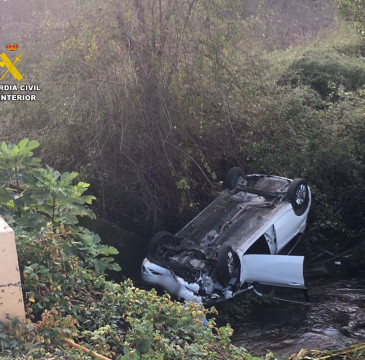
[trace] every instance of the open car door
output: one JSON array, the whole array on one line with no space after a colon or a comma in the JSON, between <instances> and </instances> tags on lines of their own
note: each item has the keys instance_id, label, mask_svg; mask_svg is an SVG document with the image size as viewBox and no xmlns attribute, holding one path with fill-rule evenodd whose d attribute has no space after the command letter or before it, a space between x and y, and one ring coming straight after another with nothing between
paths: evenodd
<instances>
[{"instance_id":1,"label":"open car door","mask_svg":"<svg viewBox=\"0 0 365 360\"><path fill-rule=\"evenodd\" d=\"M284 287L299 288L305 289L303 271L304 256L274 255L262 255L250 254L248 255L244 255L242 259L242 263L241 278L243 282L253 283L256 282L265 285L280 286Z\"/></svg>"}]
</instances>

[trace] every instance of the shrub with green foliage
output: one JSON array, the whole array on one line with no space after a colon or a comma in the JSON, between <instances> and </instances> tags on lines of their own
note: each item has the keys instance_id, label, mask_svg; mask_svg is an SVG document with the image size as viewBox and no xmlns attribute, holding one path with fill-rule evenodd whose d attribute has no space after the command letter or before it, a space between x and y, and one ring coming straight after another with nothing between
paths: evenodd
<instances>
[{"instance_id":1,"label":"shrub with green foliage","mask_svg":"<svg viewBox=\"0 0 365 360\"><path fill-rule=\"evenodd\" d=\"M33 157L33 150L39 146L38 142L25 139L14 145L1 144L0 157L0 212L12 225L15 231L28 321L24 325L15 320L6 326L0 323L0 355L33 358L47 357L68 358L92 358L76 349L68 348L63 340L70 338L88 348L109 357L121 359L228 359L254 359L242 349L231 346L230 339L233 330L228 326L218 328L212 318L205 327L201 320L217 311L213 308L208 309L193 303L173 302L169 295L158 296L155 290L147 291L135 288L130 280L120 284L105 279L105 270L120 270L111 256L117 253L116 249L101 244L99 236L78 225L78 216L94 216L88 206L95 197L84 194L89 185L82 182L74 184L76 173L60 173L48 166L41 168L39 159Z\"/></svg>"},{"instance_id":2,"label":"shrub with green foliage","mask_svg":"<svg viewBox=\"0 0 365 360\"><path fill-rule=\"evenodd\" d=\"M289 81L293 86L308 85L312 87L315 91L319 93L324 100L338 100L340 89L347 91L355 91L362 87L365 83L365 61L363 58L341 54L334 50L324 52L320 50L311 50L304 53L300 59L294 61L290 66L288 74L291 76L283 81Z\"/></svg>"}]
</instances>

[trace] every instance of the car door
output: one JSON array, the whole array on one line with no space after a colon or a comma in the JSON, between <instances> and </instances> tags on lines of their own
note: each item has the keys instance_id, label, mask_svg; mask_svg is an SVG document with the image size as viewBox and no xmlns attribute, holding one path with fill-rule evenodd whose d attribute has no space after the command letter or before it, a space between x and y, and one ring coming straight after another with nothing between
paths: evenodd
<instances>
[{"instance_id":1,"label":"car door","mask_svg":"<svg viewBox=\"0 0 365 360\"><path fill-rule=\"evenodd\" d=\"M303 266L304 256L272 255L262 255L250 254L248 255L244 255L242 259L242 265L241 276L242 282L257 283L268 285L298 288L305 288L303 273Z\"/></svg>"}]
</instances>

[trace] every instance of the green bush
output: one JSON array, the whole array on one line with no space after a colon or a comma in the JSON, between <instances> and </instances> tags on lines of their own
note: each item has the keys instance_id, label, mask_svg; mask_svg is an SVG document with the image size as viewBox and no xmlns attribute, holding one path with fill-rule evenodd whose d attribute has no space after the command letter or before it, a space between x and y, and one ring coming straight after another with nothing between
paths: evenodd
<instances>
[{"instance_id":1,"label":"green bush","mask_svg":"<svg viewBox=\"0 0 365 360\"><path fill-rule=\"evenodd\" d=\"M291 83L294 87L300 85L309 85L320 94L323 99L338 99L338 93L341 86L346 91L355 91L360 88L365 84L365 61L362 57L340 54L336 51L309 50L305 52L301 57L290 65L289 70L293 72L292 76L282 81Z\"/></svg>"}]
</instances>

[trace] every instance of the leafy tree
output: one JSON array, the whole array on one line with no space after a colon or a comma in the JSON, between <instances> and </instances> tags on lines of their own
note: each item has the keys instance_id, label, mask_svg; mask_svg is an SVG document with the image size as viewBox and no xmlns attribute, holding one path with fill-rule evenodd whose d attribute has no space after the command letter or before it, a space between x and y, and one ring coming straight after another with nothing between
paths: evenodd
<instances>
[{"instance_id":1,"label":"leafy tree","mask_svg":"<svg viewBox=\"0 0 365 360\"><path fill-rule=\"evenodd\" d=\"M78 224L78 217L88 216L95 219L94 213L87 207L96 197L83 194L88 189L89 184L82 182L73 185L73 180L77 177L78 173L60 173L47 165L44 169L40 165L40 159L33 156L33 150L39 146L39 142L23 139L17 144L8 145L3 141L1 145L0 156L0 214L14 227L17 234L26 234L31 235L53 233L69 226ZM68 248L70 253L84 257L85 264L101 275L106 269L120 270L119 266L110 258L104 255L114 255L118 253L116 249L102 245L100 237L86 229L79 226L74 226L70 234L74 241L69 244L62 244Z\"/></svg>"}]
</instances>

